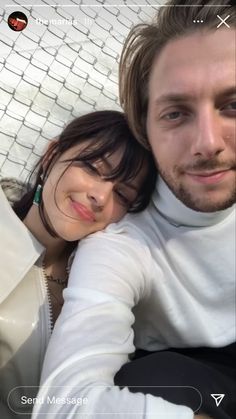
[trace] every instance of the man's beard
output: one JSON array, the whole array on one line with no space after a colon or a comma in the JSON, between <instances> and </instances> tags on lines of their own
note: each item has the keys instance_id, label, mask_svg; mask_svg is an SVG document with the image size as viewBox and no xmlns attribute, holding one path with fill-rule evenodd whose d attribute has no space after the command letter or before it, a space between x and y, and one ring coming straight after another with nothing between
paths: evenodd
<instances>
[{"instance_id":1,"label":"man's beard","mask_svg":"<svg viewBox=\"0 0 236 419\"><path fill-rule=\"evenodd\" d=\"M162 169L158 163L157 164L158 170L161 176L175 196L185 205L191 209L196 211L209 213L223 210L228 208L232 206L236 201L236 178L233 185L223 197L217 201L210 198L210 193L206 192L208 191L202 193L202 196L197 196L194 192L194 188L191 192L190 186L185 185L180 181L181 175L185 172L197 172L211 170L220 171L229 168L235 172L236 168L235 162L232 164L228 164L228 165L220 163L214 159L206 161L199 161L194 165L183 168L175 167L173 173L176 173L176 176L172 176L163 169Z\"/></svg>"}]
</instances>

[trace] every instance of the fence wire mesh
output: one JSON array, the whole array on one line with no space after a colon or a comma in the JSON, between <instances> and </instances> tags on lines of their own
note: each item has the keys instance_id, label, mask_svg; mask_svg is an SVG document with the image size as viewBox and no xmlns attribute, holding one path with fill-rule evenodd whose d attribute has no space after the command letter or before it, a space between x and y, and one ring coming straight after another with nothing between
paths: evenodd
<instances>
[{"instance_id":1,"label":"fence wire mesh","mask_svg":"<svg viewBox=\"0 0 236 419\"><path fill-rule=\"evenodd\" d=\"M80 115L97 109L120 109L118 97L118 62L123 43L132 25L136 23L150 21L160 4L145 0L124 2L103 0L78 1L68 0L39 0L31 4L26 0L12 0L7 3L0 0L0 142L0 177L11 176L25 180L34 164L50 140L58 135L67 122ZM28 17L28 26L21 32L16 32L10 29L7 22L10 14L15 11L21 11Z\"/></svg>"}]
</instances>

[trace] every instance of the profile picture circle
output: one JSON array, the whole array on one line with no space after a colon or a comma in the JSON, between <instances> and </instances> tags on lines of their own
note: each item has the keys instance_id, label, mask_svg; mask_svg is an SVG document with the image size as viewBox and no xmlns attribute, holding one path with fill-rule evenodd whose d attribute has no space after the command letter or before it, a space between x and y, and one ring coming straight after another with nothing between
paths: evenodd
<instances>
[{"instance_id":1,"label":"profile picture circle","mask_svg":"<svg viewBox=\"0 0 236 419\"><path fill-rule=\"evenodd\" d=\"M12 30L16 31L20 31L24 30L27 25L28 21L28 20L25 14L19 11L17 11L12 13L11 13L8 18L8 25Z\"/></svg>"}]
</instances>

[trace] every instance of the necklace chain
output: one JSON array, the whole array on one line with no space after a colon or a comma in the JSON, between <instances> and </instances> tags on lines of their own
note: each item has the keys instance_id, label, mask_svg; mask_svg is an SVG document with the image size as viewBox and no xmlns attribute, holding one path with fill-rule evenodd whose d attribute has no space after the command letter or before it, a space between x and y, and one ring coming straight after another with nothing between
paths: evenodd
<instances>
[{"instance_id":1,"label":"necklace chain","mask_svg":"<svg viewBox=\"0 0 236 419\"><path fill-rule=\"evenodd\" d=\"M56 282L56 283L65 287L67 285L68 277L64 279L65 278L54 278L51 274L47 274L46 270L45 263L43 263L42 266L43 271L45 276L48 281L51 281Z\"/></svg>"}]
</instances>

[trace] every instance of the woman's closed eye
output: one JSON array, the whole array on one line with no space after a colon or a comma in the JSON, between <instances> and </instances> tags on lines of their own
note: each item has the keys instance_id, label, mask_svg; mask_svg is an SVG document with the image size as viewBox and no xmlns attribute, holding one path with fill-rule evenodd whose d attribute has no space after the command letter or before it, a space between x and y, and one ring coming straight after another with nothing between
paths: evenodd
<instances>
[{"instance_id":1,"label":"woman's closed eye","mask_svg":"<svg viewBox=\"0 0 236 419\"><path fill-rule=\"evenodd\" d=\"M90 161L85 161L84 163L83 161L83 166L84 170L90 174L98 176L102 176L102 175L96 166L96 164L94 163L88 162Z\"/></svg>"},{"instance_id":2,"label":"woman's closed eye","mask_svg":"<svg viewBox=\"0 0 236 419\"><path fill-rule=\"evenodd\" d=\"M114 192L117 198L122 205L126 207L130 207L132 203L133 199L131 199L128 195L128 191L124 191L118 188L116 188L115 187Z\"/></svg>"}]
</instances>

